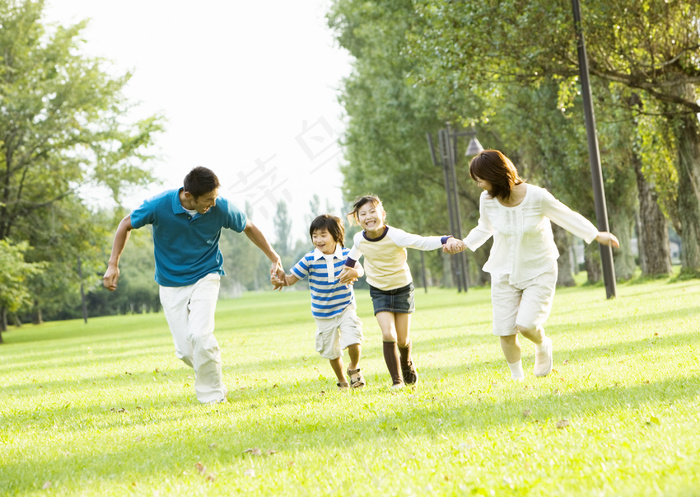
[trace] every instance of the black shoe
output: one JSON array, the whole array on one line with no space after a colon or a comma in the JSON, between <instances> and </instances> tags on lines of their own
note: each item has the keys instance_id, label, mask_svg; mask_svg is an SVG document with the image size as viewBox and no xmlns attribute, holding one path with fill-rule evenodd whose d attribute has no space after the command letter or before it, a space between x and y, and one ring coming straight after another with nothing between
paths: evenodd
<instances>
[{"instance_id":1,"label":"black shoe","mask_svg":"<svg viewBox=\"0 0 700 497\"><path fill-rule=\"evenodd\" d=\"M401 366L403 378L406 384L415 384L418 379L418 375L414 365L413 364L412 360L409 359L405 365L403 363Z\"/></svg>"}]
</instances>

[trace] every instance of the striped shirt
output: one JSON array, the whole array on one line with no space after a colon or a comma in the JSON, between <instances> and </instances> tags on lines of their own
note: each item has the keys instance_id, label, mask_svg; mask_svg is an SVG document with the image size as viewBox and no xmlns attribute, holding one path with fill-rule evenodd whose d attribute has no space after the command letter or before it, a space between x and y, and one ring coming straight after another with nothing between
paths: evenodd
<instances>
[{"instance_id":1,"label":"striped shirt","mask_svg":"<svg viewBox=\"0 0 700 497\"><path fill-rule=\"evenodd\" d=\"M308 276L311 299L311 310L314 318L330 318L341 313L349 306L354 306L354 295L352 285L341 284L338 279L350 249L338 245L334 254L325 255L317 247L305 255L291 270L292 274L301 280Z\"/></svg>"}]
</instances>

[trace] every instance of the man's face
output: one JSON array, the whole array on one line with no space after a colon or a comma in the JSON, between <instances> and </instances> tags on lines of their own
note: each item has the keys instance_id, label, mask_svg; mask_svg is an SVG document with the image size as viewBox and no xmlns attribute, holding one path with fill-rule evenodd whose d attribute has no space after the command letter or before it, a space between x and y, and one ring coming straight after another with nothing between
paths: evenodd
<instances>
[{"instance_id":1,"label":"man's face","mask_svg":"<svg viewBox=\"0 0 700 497\"><path fill-rule=\"evenodd\" d=\"M205 214L208 210L216 205L216 199L218 195L218 187L210 192L204 194L198 197L193 197L192 201L194 205L194 209L201 214Z\"/></svg>"}]
</instances>

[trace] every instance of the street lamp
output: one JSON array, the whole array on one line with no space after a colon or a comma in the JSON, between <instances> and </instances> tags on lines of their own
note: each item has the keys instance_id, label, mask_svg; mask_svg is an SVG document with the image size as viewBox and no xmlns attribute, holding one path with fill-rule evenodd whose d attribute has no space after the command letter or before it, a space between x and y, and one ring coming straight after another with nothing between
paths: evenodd
<instances>
[{"instance_id":1,"label":"street lamp","mask_svg":"<svg viewBox=\"0 0 700 497\"><path fill-rule=\"evenodd\" d=\"M426 133L433 163L437 167L442 166L443 170L450 227L452 234L457 238L462 239L461 224L461 217L459 205L459 196L456 172L457 156L457 138L464 136L471 137L465 156L477 155L483 148L476 137L476 131L472 130L460 132L452 132L449 122L444 129L438 130L439 154L439 161L437 156L431 133ZM469 286L468 269L468 262L464 251L455 256L456 263L453 267L453 275L458 287L458 291L467 291Z\"/></svg>"}]
</instances>

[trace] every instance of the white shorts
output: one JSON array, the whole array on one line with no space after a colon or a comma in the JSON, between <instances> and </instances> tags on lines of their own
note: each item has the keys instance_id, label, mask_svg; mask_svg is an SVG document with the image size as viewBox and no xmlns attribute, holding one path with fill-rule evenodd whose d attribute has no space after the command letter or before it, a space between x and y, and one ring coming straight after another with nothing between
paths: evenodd
<instances>
[{"instance_id":1,"label":"white shorts","mask_svg":"<svg viewBox=\"0 0 700 497\"><path fill-rule=\"evenodd\" d=\"M553 269L534 278L513 285L509 283L509 274L499 275L491 274L491 290L493 313L493 334L499 336L509 336L517 333L516 325L526 329L533 329L544 324L550 314L557 281L558 269L555 263Z\"/></svg>"},{"instance_id":2,"label":"white shorts","mask_svg":"<svg viewBox=\"0 0 700 497\"><path fill-rule=\"evenodd\" d=\"M342 350L351 345L358 344L363 341L362 323L357 315L354 307L348 307L341 314L328 318L315 318L317 326L316 335L316 350L323 357L330 360L336 359L342 355Z\"/></svg>"}]
</instances>

